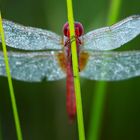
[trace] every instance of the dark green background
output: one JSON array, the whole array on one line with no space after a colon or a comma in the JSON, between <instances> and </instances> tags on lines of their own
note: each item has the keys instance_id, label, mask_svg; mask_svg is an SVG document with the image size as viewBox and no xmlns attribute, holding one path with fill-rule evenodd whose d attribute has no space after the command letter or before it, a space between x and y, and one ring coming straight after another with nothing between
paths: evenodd
<instances>
[{"instance_id":1,"label":"dark green background","mask_svg":"<svg viewBox=\"0 0 140 140\"><path fill-rule=\"evenodd\" d=\"M74 124L70 124L66 114L65 103L66 93L65 80L54 82L29 83L13 80L13 82L21 124L24 140L77 140L78 138L77 127L76 120ZM118 82L108 82L106 92L106 96L104 104L103 116L100 135L100 140L135 140L140 139L139 130L140 132L140 77ZM31 26L43 28L53 31L61 35L63 24L67 21L66 0L1 0L0 4L0 8L3 18L17 22L21 24ZM82 22L85 28L85 32L89 31L92 29L98 28L106 25L110 3L110 0L74 0L74 12L76 20ZM9 94L9 90L6 78L0 76L0 133L2 133L3 140L16 140L16 137L14 123L10 99ZM98 82L82 79L81 78L82 97L86 136L88 139L89 124L90 124L92 104L94 98L95 84ZM120 8L118 21L133 14L140 14L140 0L123 0ZM131 50L140 49L140 36L135 39L124 46L122 50Z\"/></svg>"}]
</instances>

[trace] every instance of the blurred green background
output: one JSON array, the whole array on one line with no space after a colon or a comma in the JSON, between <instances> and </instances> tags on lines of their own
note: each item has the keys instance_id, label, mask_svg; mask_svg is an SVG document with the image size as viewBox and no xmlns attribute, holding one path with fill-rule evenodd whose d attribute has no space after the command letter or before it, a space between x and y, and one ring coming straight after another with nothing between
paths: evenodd
<instances>
[{"instance_id":1,"label":"blurred green background","mask_svg":"<svg viewBox=\"0 0 140 140\"><path fill-rule=\"evenodd\" d=\"M77 125L77 121L70 125L66 112L65 102L66 92L65 79L56 82L52 82L30 83L13 80L14 89L17 102L22 131L24 140L78 140ZM105 98L103 104L103 108L99 136L99 140L135 140L140 139L139 130L140 132L140 87L139 89L140 81L140 77L136 77L128 80L117 82L107 82L107 86L105 92ZM60 0L59 1L53 0L0 0L0 8L3 18L25 25L47 29L62 35L62 26L67 20L66 0ZM73 0L75 20L82 22L86 32L87 32L93 29L102 27L106 25L111 0ZM16 136L14 123L7 81L6 77L0 77L0 140L16 140ZM90 128L92 118L91 113L94 100L95 90L95 85L99 82L81 79L81 83L85 129L86 137L88 140ZM136 14L140 14L140 0L122 0L119 13L118 21L131 15ZM140 46L140 36L117 50L139 50Z\"/></svg>"}]
</instances>

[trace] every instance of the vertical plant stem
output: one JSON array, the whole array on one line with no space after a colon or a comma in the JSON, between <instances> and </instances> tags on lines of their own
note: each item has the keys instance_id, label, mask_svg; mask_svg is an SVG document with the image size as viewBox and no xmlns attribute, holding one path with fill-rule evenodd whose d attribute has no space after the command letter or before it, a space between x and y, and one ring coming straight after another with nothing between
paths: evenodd
<instances>
[{"instance_id":1,"label":"vertical plant stem","mask_svg":"<svg viewBox=\"0 0 140 140\"><path fill-rule=\"evenodd\" d=\"M112 0L110 4L110 7L108 15L107 24L108 25L110 25L116 22L119 15L119 13L121 6L121 0Z\"/></svg>"},{"instance_id":2,"label":"vertical plant stem","mask_svg":"<svg viewBox=\"0 0 140 140\"><path fill-rule=\"evenodd\" d=\"M2 133L2 127L1 120L1 116L0 119L0 140L3 140Z\"/></svg>"},{"instance_id":3,"label":"vertical plant stem","mask_svg":"<svg viewBox=\"0 0 140 140\"><path fill-rule=\"evenodd\" d=\"M91 119L90 123L89 128L88 140L99 140L99 136L101 128L101 124L103 113L103 109L105 97L106 90L107 84L106 82L99 82L96 84L95 91L94 102L93 102L91 115ZM108 25L112 24L116 21L118 17L121 4L121 0L112 0L111 3L108 15L107 24ZM103 69L104 71L104 68Z\"/></svg>"},{"instance_id":4,"label":"vertical plant stem","mask_svg":"<svg viewBox=\"0 0 140 140\"><path fill-rule=\"evenodd\" d=\"M0 32L2 43L3 50L4 56L4 58L6 70L8 81L10 93L10 95L12 106L13 113L14 117L15 125L16 129L17 137L18 140L22 140L22 134L20 124L18 113L16 104L16 100L15 98L13 86L11 77L9 64L7 52L5 41L4 32L2 24L1 11L0 13Z\"/></svg>"},{"instance_id":5,"label":"vertical plant stem","mask_svg":"<svg viewBox=\"0 0 140 140\"><path fill-rule=\"evenodd\" d=\"M77 114L78 128L79 136L79 140L85 140L84 124L83 119L82 105L81 94L80 83L79 76L78 61L77 57L76 42L74 38L74 41L71 42L72 58L73 70L74 80L74 84L76 100ZM67 5L68 19L70 30L70 38L75 37L74 22L73 11L72 4L72 0L67 0Z\"/></svg>"},{"instance_id":6,"label":"vertical plant stem","mask_svg":"<svg viewBox=\"0 0 140 140\"><path fill-rule=\"evenodd\" d=\"M96 84L95 91L94 102L93 102L91 115L91 119L90 123L89 128L88 140L97 140L99 139L99 135L101 123L102 117L103 109L105 94L106 85L108 85L104 82L99 82Z\"/></svg>"}]
</instances>

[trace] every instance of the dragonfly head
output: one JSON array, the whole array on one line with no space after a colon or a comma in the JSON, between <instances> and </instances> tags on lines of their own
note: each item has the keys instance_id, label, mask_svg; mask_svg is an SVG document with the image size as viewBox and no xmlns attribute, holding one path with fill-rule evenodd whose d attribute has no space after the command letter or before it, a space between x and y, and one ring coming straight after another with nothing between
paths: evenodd
<instances>
[{"instance_id":1,"label":"dragonfly head","mask_svg":"<svg viewBox=\"0 0 140 140\"><path fill-rule=\"evenodd\" d=\"M75 35L76 37L80 37L84 32L84 30L83 26L80 22L76 22L74 23L75 29ZM70 33L69 24L70 23L66 22L63 27L63 32L64 36L69 37L70 37Z\"/></svg>"}]
</instances>

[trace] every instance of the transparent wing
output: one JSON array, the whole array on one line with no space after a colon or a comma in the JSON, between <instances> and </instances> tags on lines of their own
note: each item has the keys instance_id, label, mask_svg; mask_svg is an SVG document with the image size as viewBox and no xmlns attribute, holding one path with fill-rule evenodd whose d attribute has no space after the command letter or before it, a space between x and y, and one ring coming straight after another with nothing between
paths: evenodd
<instances>
[{"instance_id":1,"label":"transparent wing","mask_svg":"<svg viewBox=\"0 0 140 140\"><path fill-rule=\"evenodd\" d=\"M57 59L56 53L52 51L48 52L44 52L36 53L37 52L31 53L18 53L10 52L8 53L9 59L10 67L12 78L19 80L32 82L36 82L44 80L50 81L57 80L61 79L65 77L65 74L60 67L58 62ZM4 58L3 59L3 54L1 51L0 54L0 75L6 76Z\"/></svg>"},{"instance_id":2,"label":"transparent wing","mask_svg":"<svg viewBox=\"0 0 140 140\"><path fill-rule=\"evenodd\" d=\"M15 23L7 20L3 20L3 25L5 36L6 44L11 47L26 50L35 50L56 49L58 50L62 49L61 42L61 37L58 35L50 31L45 30L31 27L26 27ZM0 41L1 43L1 39L0 37Z\"/></svg>"},{"instance_id":3,"label":"transparent wing","mask_svg":"<svg viewBox=\"0 0 140 140\"><path fill-rule=\"evenodd\" d=\"M89 59L87 64L84 70L80 73L82 77L84 77L93 80L98 80L113 81L126 79L140 75L140 51L131 51L127 52L89 52Z\"/></svg>"},{"instance_id":4,"label":"transparent wing","mask_svg":"<svg viewBox=\"0 0 140 140\"><path fill-rule=\"evenodd\" d=\"M138 35L140 34L140 15L133 15L135 16L131 16L121 21L116 24L113 25L113 26L101 28L93 31L89 32L83 36L84 40L84 43L83 50L109 50L117 48L133 39L134 38Z\"/></svg>"}]
</instances>

